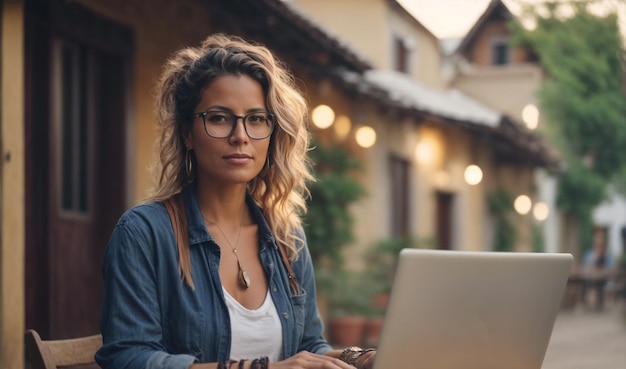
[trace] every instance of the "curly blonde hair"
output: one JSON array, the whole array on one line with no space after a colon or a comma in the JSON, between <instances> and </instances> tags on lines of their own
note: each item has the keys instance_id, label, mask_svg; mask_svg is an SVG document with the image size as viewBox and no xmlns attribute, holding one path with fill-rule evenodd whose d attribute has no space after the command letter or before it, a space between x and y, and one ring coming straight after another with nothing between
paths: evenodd
<instances>
[{"instance_id":1,"label":"curly blonde hair","mask_svg":"<svg viewBox=\"0 0 626 369\"><path fill-rule=\"evenodd\" d=\"M260 83L265 96L267 109L275 115L276 126L271 136L268 161L258 176L248 183L248 191L262 210L277 241L285 246L290 259L294 260L298 254L298 244L301 225L301 217L306 211L307 182L313 180L308 155L310 136L307 126L308 111L306 102L298 90L293 77L278 59L264 46L246 41L238 37L216 34L205 39L199 47L188 47L175 52L166 63L157 86L157 109L160 137L157 143L158 159L153 169L156 184L150 196L153 201L165 201L178 193L195 178L195 173L188 173L186 166L186 150L182 133L192 125L194 111L206 86L218 77L226 75L245 75Z\"/></svg>"}]
</instances>

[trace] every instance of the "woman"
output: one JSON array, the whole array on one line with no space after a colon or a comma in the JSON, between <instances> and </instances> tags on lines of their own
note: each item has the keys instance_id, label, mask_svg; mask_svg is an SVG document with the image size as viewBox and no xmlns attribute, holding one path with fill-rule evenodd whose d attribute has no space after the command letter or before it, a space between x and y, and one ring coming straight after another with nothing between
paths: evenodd
<instances>
[{"instance_id":1,"label":"woman","mask_svg":"<svg viewBox=\"0 0 626 369\"><path fill-rule=\"evenodd\" d=\"M298 215L305 211L306 181L311 180L307 156L309 140L305 122L307 108L290 75L265 47L248 43L238 38L216 35L205 40L201 47L180 49L167 63L158 87L158 111L161 131L156 189L149 201L126 212L116 225L107 248L104 265L105 288L101 325L104 343L95 358L102 368L242 368L246 369L281 368L371 368L375 352L354 348L333 351L322 336L322 323L317 309L313 268Z\"/></svg>"}]
</instances>

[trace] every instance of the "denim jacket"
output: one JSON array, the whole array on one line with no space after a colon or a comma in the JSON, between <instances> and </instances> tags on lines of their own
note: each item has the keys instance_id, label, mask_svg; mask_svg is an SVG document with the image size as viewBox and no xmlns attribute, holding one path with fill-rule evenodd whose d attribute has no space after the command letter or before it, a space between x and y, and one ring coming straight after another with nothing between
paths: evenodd
<instances>
[{"instance_id":1,"label":"denim jacket","mask_svg":"<svg viewBox=\"0 0 626 369\"><path fill-rule=\"evenodd\" d=\"M219 274L220 250L204 224L197 199L195 185L189 185L183 192L189 227L189 237L192 272L195 290L188 287L180 278L176 241L169 215L162 202L153 202L139 205L127 211L118 221L106 249L103 268L104 282L104 300L100 325L103 337L103 345L96 354L96 360L103 369L184 369L196 362L214 362L229 359L231 347L231 331L229 313L226 306ZM299 295L293 295L277 244L261 211L248 195L246 200L254 220L258 226L259 256L267 277L269 290L282 323L283 357L287 358L303 350L321 354L331 349L322 335L323 327L316 304L315 281L313 267L308 249L304 243L298 259L291 264L300 286Z\"/></svg>"}]
</instances>

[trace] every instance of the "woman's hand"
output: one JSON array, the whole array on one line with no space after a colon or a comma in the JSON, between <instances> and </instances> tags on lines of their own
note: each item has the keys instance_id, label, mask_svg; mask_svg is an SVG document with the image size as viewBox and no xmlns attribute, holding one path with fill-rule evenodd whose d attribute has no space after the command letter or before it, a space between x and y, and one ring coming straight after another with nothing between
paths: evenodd
<instances>
[{"instance_id":1,"label":"woman's hand","mask_svg":"<svg viewBox=\"0 0 626 369\"><path fill-rule=\"evenodd\" d=\"M337 358L324 355L314 354L306 351L302 351L297 354L283 361L269 363L269 369L354 369L354 367L344 362Z\"/></svg>"}]
</instances>

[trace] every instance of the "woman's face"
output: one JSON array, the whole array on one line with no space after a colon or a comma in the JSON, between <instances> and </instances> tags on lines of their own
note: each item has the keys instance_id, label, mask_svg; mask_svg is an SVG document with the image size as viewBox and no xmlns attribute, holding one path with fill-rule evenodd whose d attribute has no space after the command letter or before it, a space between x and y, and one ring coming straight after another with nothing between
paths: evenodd
<instances>
[{"instance_id":1,"label":"woman's face","mask_svg":"<svg viewBox=\"0 0 626 369\"><path fill-rule=\"evenodd\" d=\"M213 138L206 133L202 117L194 117L192 128L185 136L185 144L187 148L194 150L197 166L198 179L200 183L211 183L219 185L246 184L257 176L265 164L269 148L270 138L256 140L249 137L244 127L243 119L236 119L235 129L229 137L223 138ZM231 113L237 116L243 116L253 112L266 111L265 98L261 85L247 76L226 75L217 78L208 85L202 95L201 99L194 112L214 111Z\"/></svg>"}]
</instances>

